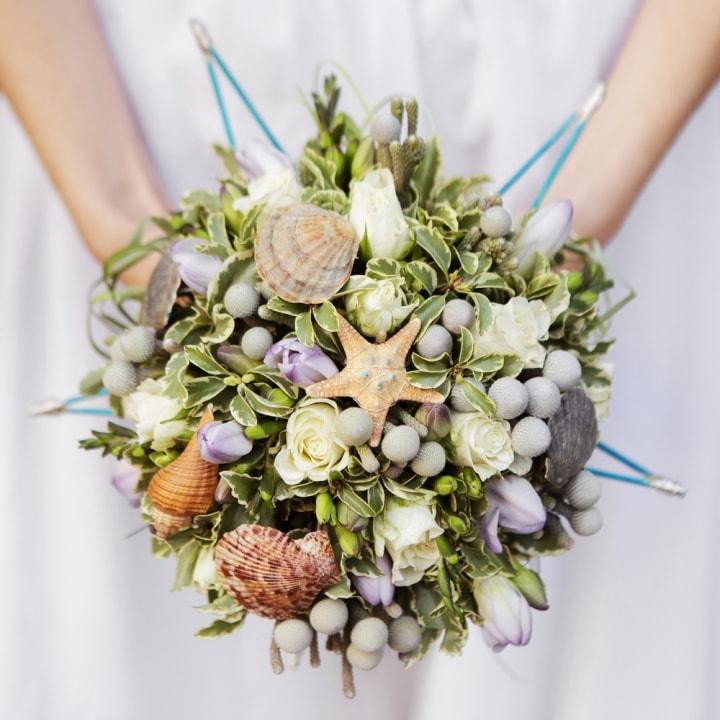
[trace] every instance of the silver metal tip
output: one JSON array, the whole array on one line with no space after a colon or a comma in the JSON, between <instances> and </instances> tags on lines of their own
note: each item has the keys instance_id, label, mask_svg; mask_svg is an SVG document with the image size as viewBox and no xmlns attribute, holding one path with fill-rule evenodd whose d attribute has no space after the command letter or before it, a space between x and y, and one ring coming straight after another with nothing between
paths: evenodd
<instances>
[{"instance_id":1,"label":"silver metal tip","mask_svg":"<svg viewBox=\"0 0 720 720\"><path fill-rule=\"evenodd\" d=\"M190 27L193 34L200 49L205 55L209 54L213 45L212 40L206 27L198 18L192 18L189 22Z\"/></svg>"},{"instance_id":2,"label":"silver metal tip","mask_svg":"<svg viewBox=\"0 0 720 720\"><path fill-rule=\"evenodd\" d=\"M651 487L666 494L682 498L687 494L687 488L677 481L661 476L649 476L647 479Z\"/></svg>"},{"instance_id":3,"label":"silver metal tip","mask_svg":"<svg viewBox=\"0 0 720 720\"><path fill-rule=\"evenodd\" d=\"M28 408L30 415L35 416L55 414L63 413L64 409L64 404L59 400L55 398L51 398L32 402Z\"/></svg>"}]
</instances>

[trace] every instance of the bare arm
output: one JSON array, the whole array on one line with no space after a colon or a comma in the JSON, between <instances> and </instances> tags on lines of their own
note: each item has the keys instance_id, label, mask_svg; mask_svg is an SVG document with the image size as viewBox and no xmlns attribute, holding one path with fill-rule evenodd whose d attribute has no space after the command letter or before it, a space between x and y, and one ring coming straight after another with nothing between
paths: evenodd
<instances>
[{"instance_id":1,"label":"bare arm","mask_svg":"<svg viewBox=\"0 0 720 720\"><path fill-rule=\"evenodd\" d=\"M84 241L98 259L103 260L125 244L142 218L165 211L166 202L154 176L149 159L120 81L105 44L91 0L0 0L0 89L8 98L69 210ZM146 262L125 278L130 283L144 283L152 263Z\"/></svg>"},{"instance_id":2,"label":"bare arm","mask_svg":"<svg viewBox=\"0 0 720 720\"><path fill-rule=\"evenodd\" d=\"M618 229L640 191L688 118L720 74L720 2L716 0L644 0L609 79L606 101L594 117L550 191L550 198L569 197L575 205L575 230L607 242Z\"/></svg>"}]
</instances>

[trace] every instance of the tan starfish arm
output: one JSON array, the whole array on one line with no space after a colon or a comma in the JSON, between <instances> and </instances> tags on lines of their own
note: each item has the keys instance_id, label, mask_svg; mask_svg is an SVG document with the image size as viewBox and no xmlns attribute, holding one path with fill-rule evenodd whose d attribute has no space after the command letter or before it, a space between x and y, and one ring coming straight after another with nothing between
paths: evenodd
<instances>
[{"instance_id":1,"label":"tan starfish arm","mask_svg":"<svg viewBox=\"0 0 720 720\"><path fill-rule=\"evenodd\" d=\"M421 328L421 322L417 317L410 321L399 331L384 343L383 347L389 352L399 357L405 358Z\"/></svg>"},{"instance_id":2,"label":"tan starfish arm","mask_svg":"<svg viewBox=\"0 0 720 720\"><path fill-rule=\"evenodd\" d=\"M345 373L341 372L329 378L315 383L305 388L306 392L309 397L316 398L346 397L353 397L348 391L350 387Z\"/></svg>"},{"instance_id":3,"label":"tan starfish arm","mask_svg":"<svg viewBox=\"0 0 720 720\"><path fill-rule=\"evenodd\" d=\"M406 383L400 392L399 399L413 402L424 403L440 403L444 402L444 396L440 393L434 390L421 388Z\"/></svg>"},{"instance_id":4,"label":"tan starfish arm","mask_svg":"<svg viewBox=\"0 0 720 720\"><path fill-rule=\"evenodd\" d=\"M339 324L338 333L338 337L341 343L347 359L349 361L371 345L343 316L338 314L338 320Z\"/></svg>"}]
</instances>

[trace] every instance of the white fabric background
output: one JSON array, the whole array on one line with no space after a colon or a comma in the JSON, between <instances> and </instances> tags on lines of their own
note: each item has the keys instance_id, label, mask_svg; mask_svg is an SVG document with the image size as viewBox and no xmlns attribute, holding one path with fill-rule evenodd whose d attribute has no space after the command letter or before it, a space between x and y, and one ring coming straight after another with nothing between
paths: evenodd
<instances>
[{"instance_id":1,"label":"white fabric background","mask_svg":"<svg viewBox=\"0 0 720 720\"><path fill-rule=\"evenodd\" d=\"M603 500L606 528L564 557L543 562L552 609L536 615L532 645L493 656L475 631L462 660L433 656L406 674L389 655L377 671L357 677L358 697L352 704L341 697L337 659L276 678L267 667L268 622L252 619L241 633L213 642L192 637L205 618L192 610L193 594L170 595L173 565L150 558L145 534L125 541L138 519L110 487L107 462L74 448L93 423L77 418L28 419L25 408L31 399L72 392L80 374L97 363L84 339L85 292L98 273L6 104L0 100L0 301L2 309L0 540L0 716L20 720L112 720L203 717L412 719L450 717L559 720L608 718L709 720L720 716L718 591L720 523L717 409L720 405L715 283L720 256L716 207L720 192L720 93L717 87L694 117L643 194L607 257L640 294L616 322L616 391L605 438L656 469L680 478L691 488L686 501L677 502L640 489L607 483ZM296 151L311 127L295 88L309 86L316 61L332 57L348 68L371 101L399 90L417 95L442 139L447 172L488 171L502 181L581 99L607 67L633 12L632 1L557 0L348 2L267 0L242 6L229 0L170 0L105 2L99 5L108 37L168 195L175 200L184 189L210 184L218 168L207 146L223 136L204 67L186 26L195 13L206 20L220 50L287 146ZM238 139L258 136L239 104L229 98ZM538 172L509 199L522 208L539 180Z\"/></svg>"}]
</instances>

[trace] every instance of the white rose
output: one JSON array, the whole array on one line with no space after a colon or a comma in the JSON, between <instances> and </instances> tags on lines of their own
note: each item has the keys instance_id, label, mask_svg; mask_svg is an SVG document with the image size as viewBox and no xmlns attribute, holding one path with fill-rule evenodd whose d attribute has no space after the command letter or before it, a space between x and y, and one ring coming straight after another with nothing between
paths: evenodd
<instances>
[{"instance_id":1,"label":"white rose","mask_svg":"<svg viewBox=\"0 0 720 720\"><path fill-rule=\"evenodd\" d=\"M490 417L480 412L459 413L455 412L451 414L451 436L453 460L459 465L465 467L472 467L482 480L486 479L506 469L513 463L515 456L511 445L510 426L507 421Z\"/></svg>"},{"instance_id":2,"label":"white rose","mask_svg":"<svg viewBox=\"0 0 720 720\"><path fill-rule=\"evenodd\" d=\"M492 303L493 319L487 330L481 335L474 331L475 351L479 357L494 354L517 356L525 368L539 368L543 366L546 352L540 341L547 338L549 327L551 323L551 316L545 304L540 300L529 301L523 297L514 297L504 304Z\"/></svg>"},{"instance_id":3,"label":"white rose","mask_svg":"<svg viewBox=\"0 0 720 720\"><path fill-rule=\"evenodd\" d=\"M374 338L383 338L402 323L414 309L415 303L406 305L406 297L401 287L403 283L402 278L390 278L382 280L375 280L362 276L353 276L346 287L354 291L346 295L345 304L349 319L364 335Z\"/></svg>"},{"instance_id":4,"label":"white rose","mask_svg":"<svg viewBox=\"0 0 720 720\"><path fill-rule=\"evenodd\" d=\"M386 167L368 172L363 179L354 183L350 193L351 204L349 219L361 239L366 232L370 257L386 257L398 259L404 257L412 247L413 240L396 194L392 173Z\"/></svg>"},{"instance_id":5,"label":"white rose","mask_svg":"<svg viewBox=\"0 0 720 720\"><path fill-rule=\"evenodd\" d=\"M146 379L138 386L137 390L125 397L123 401L123 405L125 416L135 423L135 428L141 443L152 440L151 447L157 451L166 450L174 444L174 439L185 429L185 421L172 419L183 409L180 401L166 395L166 386L163 380Z\"/></svg>"},{"instance_id":6,"label":"white rose","mask_svg":"<svg viewBox=\"0 0 720 720\"><path fill-rule=\"evenodd\" d=\"M265 211L294 203L300 200L301 188L295 177L294 170L286 169L265 174L251 181L248 185L248 195L236 199L233 204L234 209L246 214L252 206L262 202L266 205Z\"/></svg>"},{"instance_id":7,"label":"white rose","mask_svg":"<svg viewBox=\"0 0 720 720\"><path fill-rule=\"evenodd\" d=\"M381 557L387 549L393 561L392 581L395 586L409 586L421 580L425 571L436 564L441 557L435 540L443 531L436 522L434 511L429 505L391 498L386 503L382 514L375 518L373 525L376 557Z\"/></svg>"},{"instance_id":8,"label":"white rose","mask_svg":"<svg viewBox=\"0 0 720 720\"><path fill-rule=\"evenodd\" d=\"M339 438L336 433L336 427L339 411L335 402L323 399L309 400L295 410L288 419L286 435L286 445L275 457L275 468L284 482L289 485L294 485L305 479L316 481L326 481L331 472L343 470L349 463L349 448Z\"/></svg>"}]
</instances>

